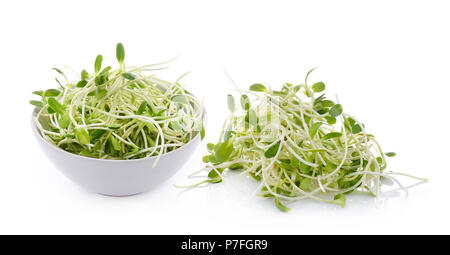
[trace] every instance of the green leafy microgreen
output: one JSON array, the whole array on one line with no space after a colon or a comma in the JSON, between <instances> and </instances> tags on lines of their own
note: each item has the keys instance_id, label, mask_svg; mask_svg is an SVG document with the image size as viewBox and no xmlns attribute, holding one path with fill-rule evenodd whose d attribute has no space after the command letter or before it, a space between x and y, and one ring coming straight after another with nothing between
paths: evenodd
<instances>
[{"instance_id":1,"label":"green leafy microgreen","mask_svg":"<svg viewBox=\"0 0 450 255\"><path fill-rule=\"evenodd\" d=\"M231 128L231 124L229 124L227 128L224 132L224 139L223 137L224 142L228 141L231 137L232 133Z\"/></svg>"},{"instance_id":2,"label":"green leafy microgreen","mask_svg":"<svg viewBox=\"0 0 450 255\"><path fill-rule=\"evenodd\" d=\"M48 104L51 109L52 107L52 110L62 115L63 114L65 113L65 107L56 100L56 99L52 97L48 99Z\"/></svg>"},{"instance_id":3,"label":"green leafy microgreen","mask_svg":"<svg viewBox=\"0 0 450 255\"><path fill-rule=\"evenodd\" d=\"M334 203L335 203L341 206L341 208L344 208L346 203L346 198L344 194L337 194L339 195L335 195L333 199Z\"/></svg>"},{"instance_id":4,"label":"green leafy microgreen","mask_svg":"<svg viewBox=\"0 0 450 255\"><path fill-rule=\"evenodd\" d=\"M136 79L136 75L135 75L131 73L122 73L122 76L126 79L130 80L134 80Z\"/></svg>"},{"instance_id":5,"label":"green leafy microgreen","mask_svg":"<svg viewBox=\"0 0 450 255\"><path fill-rule=\"evenodd\" d=\"M305 178L301 180L299 188L305 191L309 189L311 183L311 179L307 178Z\"/></svg>"},{"instance_id":6,"label":"green leafy microgreen","mask_svg":"<svg viewBox=\"0 0 450 255\"><path fill-rule=\"evenodd\" d=\"M60 128L65 129L68 127L71 121L69 116L68 112L65 112L65 113L61 115L60 120L59 118L58 123L60 127Z\"/></svg>"},{"instance_id":7,"label":"green leafy microgreen","mask_svg":"<svg viewBox=\"0 0 450 255\"><path fill-rule=\"evenodd\" d=\"M334 138L341 137L342 135L342 133L340 132L331 132L327 134L322 137L323 140L326 140Z\"/></svg>"},{"instance_id":8,"label":"green leafy microgreen","mask_svg":"<svg viewBox=\"0 0 450 255\"><path fill-rule=\"evenodd\" d=\"M265 92L267 91L266 87L262 84L256 83L257 84L253 84L250 86L250 90L252 91L259 92Z\"/></svg>"},{"instance_id":9,"label":"green leafy microgreen","mask_svg":"<svg viewBox=\"0 0 450 255\"><path fill-rule=\"evenodd\" d=\"M208 143L207 145L207 149L210 153L211 152L214 150L214 146L216 146L212 143Z\"/></svg>"},{"instance_id":10,"label":"green leafy microgreen","mask_svg":"<svg viewBox=\"0 0 450 255\"><path fill-rule=\"evenodd\" d=\"M80 143L85 145L90 143L90 137L88 132L84 129L77 129L75 133L76 138Z\"/></svg>"},{"instance_id":11,"label":"green leafy microgreen","mask_svg":"<svg viewBox=\"0 0 450 255\"><path fill-rule=\"evenodd\" d=\"M235 101L233 96L229 94L227 97L227 104L230 111L233 112L235 109Z\"/></svg>"},{"instance_id":12,"label":"green leafy microgreen","mask_svg":"<svg viewBox=\"0 0 450 255\"><path fill-rule=\"evenodd\" d=\"M76 85L76 87L81 88L87 85L88 82L86 80L83 80L79 81Z\"/></svg>"},{"instance_id":13,"label":"green leafy microgreen","mask_svg":"<svg viewBox=\"0 0 450 255\"><path fill-rule=\"evenodd\" d=\"M116 56L117 60L121 66L123 64L125 56L125 52L124 47L122 43L118 43L116 47Z\"/></svg>"},{"instance_id":14,"label":"green leafy microgreen","mask_svg":"<svg viewBox=\"0 0 450 255\"><path fill-rule=\"evenodd\" d=\"M42 97L43 95L44 97L44 92L41 90L37 91L33 91L32 94L37 95Z\"/></svg>"},{"instance_id":15,"label":"green leafy microgreen","mask_svg":"<svg viewBox=\"0 0 450 255\"><path fill-rule=\"evenodd\" d=\"M343 109L341 105L339 104L335 104L334 106L330 108L329 112L330 116L335 118L340 115L343 111Z\"/></svg>"},{"instance_id":16,"label":"green leafy microgreen","mask_svg":"<svg viewBox=\"0 0 450 255\"><path fill-rule=\"evenodd\" d=\"M56 89L48 89L44 92L44 96L47 97L58 97L56 96L60 95L61 91Z\"/></svg>"},{"instance_id":17,"label":"green leafy microgreen","mask_svg":"<svg viewBox=\"0 0 450 255\"><path fill-rule=\"evenodd\" d=\"M275 157L279 149L281 143L279 142L276 143L270 147L264 152L264 156L267 158L271 158Z\"/></svg>"},{"instance_id":18,"label":"green leafy microgreen","mask_svg":"<svg viewBox=\"0 0 450 255\"><path fill-rule=\"evenodd\" d=\"M352 132L353 134L357 134L361 132L362 130L361 126L358 124L356 124L352 126Z\"/></svg>"},{"instance_id":19,"label":"green leafy microgreen","mask_svg":"<svg viewBox=\"0 0 450 255\"><path fill-rule=\"evenodd\" d=\"M324 107L330 107L334 106L335 103L333 101L329 100L322 100L320 103L321 106Z\"/></svg>"},{"instance_id":20,"label":"green leafy microgreen","mask_svg":"<svg viewBox=\"0 0 450 255\"><path fill-rule=\"evenodd\" d=\"M41 101L34 100L30 100L29 103L37 107L41 107L40 108L44 107L44 103Z\"/></svg>"},{"instance_id":21,"label":"green leafy microgreen","mask_svg":"<svg viewBox=\"0 0 450 255\"><path fill-rule=\"evenodd\" d=\"M110 136L109 138L112 146L114 150L119 151L121 150L121 146L117 139L113 136Z\"/></svg>"},{"instance_id":22,"label":"green leafy microgreen","mask_svg":"<svg viewBox=\"0 0 450 255\"><path fill-rule=\"evenodd\" d=\"M299 168L300 172L304 173L305 174L309 174L312 170L311 166L305 164L301 162L299 164Z\"/></svg>"},{"instance_id":23,"label":"green leafy microgreen","mask_svg":"<svg viewBox=\"0 0 450 255\"><path fill-rule=\"evenodd\" d=\"M317 122L315 123L310 127L309 132L310 137L313 139L315 135L316 135L319 130L320 126L324 123L320 122Z\"/></svg>"},{"instance_id":24,"label":"green leafy microgreen","mask_svg":"<svg viewBox=\"0 0 450 255\"><path fill-rule=\"evenodd\" d=\"M81 71L81 80L85 80L89 79L90 76L88 72L84 69Z\"/></svg>"},{"instance_id":25,"label":"green leafy microgreen","mask_svg":"<svg viewBox=\"0 0 450 255\"><path fill-rule=\"evenodd\" d=\"M325 89L325 84L322 82L318 82L312 85L312 90L317 93L320 92L324 91Z\"/></svg>"},{"instance_id":26,"label":"green leafy microgreen","mask_svg":"<svg viewBox=\"0 0 450 255\"><path fill-rule=\"evenodd\" d=\"M248 111L250 107L250 103L249 99L247 95L243 94L240 99L240 104L243 110Z\"/></svg>"},{"instance_id":27,"label":"green leafy microgreen","mask_svg":"<svg viewBox=\"0 0 450 255\"><path fill-rule=\"evenodd\" d=\"M242 169L245 167L240 163L234 163L228 167L230 170L235 170Z\"/></svg>"},{"instance_id":28,"label":"green leafy microgreen","mask_svg":"<svg viewBox=\"0 0 450 255\"><path fill-rule=\"evenodd\" d=\"M229 159L230 156L233 151L233 139L231 139L227 141L219 144L215 152L215 157L218 162L218 163L222 163Z\"/></svg>"},{"instance_id":29,"label":"green leafy microgreen","mask_svg":"<svg viewBox=\"0 0 450 255\"><path fill-rule=\"evenodd\" d=\"M336 118L334 117L328 116L323 117L326 119L327 123L331 125L336 123Z\"/></svg>"},{"instance_id":30,"label":"green leafy microgreen","mask_svg":"<svg viewBox=\"0 0 450 255\"><path fill-rule=\"evenodd\" d=\"M171 98L171 99L174 103L175 102L182 104L188 104L189 102L189 98L187 96L183 95L176 95Z\"/></svg>"},{"instance_id":31,"label":"green leafy microgreen","mask_svg":"<svg viewBox=\"0 0 450 255\"><path fill-rule=\"evenodd\" d=\"M97 76L96 76L94 80L94 81L96 85L96 86L100 86L104 84L108 81L108 79L107 75L103 75L101 74Z\"/></svg>"},{"instance_id":32,"label":"green leafy microgreen","mask_svg":"<svg viewBox=\"0 0 450 255\"><path fill-rule=\"evenodd\" d=\"M106 89L97 87L95 93L96 98L99 100L103 98L107 93L107 90Z\"/></svg>"},{"instance_id":33,"label":"green leafy microgreen","mask_svg":"<svg viewBox=\"0 0 450 255\"><path fill-rule=\"evenodd\" d=\"M103 56L102 55L98 55L95 60L94 71L95 69L95 74L96 74L100 71L103 59Z\"/></svg>"},{"instance_id":34,"label":"green leafy microgreen","mask_svg":"<svg viewBox=\"0 0 450 255\"><path fill-rule=\"evenodd\" d=\"M145 101L143 101L139 107L136 113L137 115L141 115L145 110L147 106L147 102Z\"/></svg>"}]
</instances>

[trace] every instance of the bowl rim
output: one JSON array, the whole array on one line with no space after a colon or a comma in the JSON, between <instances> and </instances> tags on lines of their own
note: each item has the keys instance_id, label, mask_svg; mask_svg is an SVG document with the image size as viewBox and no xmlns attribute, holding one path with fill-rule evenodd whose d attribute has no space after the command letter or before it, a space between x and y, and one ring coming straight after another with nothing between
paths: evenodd
<instances>
[{"instance_id":1,"label":"bowl rim","mask_svg":"<svg viewBox=\"0 0 450 255\"><path fill-rule=\"evenodd\" d=\"M47 145L70 156L75 156L73 157L78 158L90 160L102 162L136 162L143 161L152 160L156 159L159 155L147 157L139 159L102 159L83 156L66 151L49 142L45 139L43 137L40 133L34 121L37 109L37 107L34 107L31 114L31 124L33 132L38 139L40 139ZM200 132L198 132L193 138L183 145L169 152L162 154L161 158L172 153L179 152L179 151L200 138ZM203 105L203 118L202 120L204 128L206 127L206 110Z\"/></svg>"}]
</instances>

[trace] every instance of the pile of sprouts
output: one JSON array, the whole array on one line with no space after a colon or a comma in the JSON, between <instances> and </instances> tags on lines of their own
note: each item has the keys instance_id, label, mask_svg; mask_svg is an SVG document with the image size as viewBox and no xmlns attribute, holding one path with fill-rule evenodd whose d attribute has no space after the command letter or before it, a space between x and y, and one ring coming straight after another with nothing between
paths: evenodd
<instances>
[{"instance_id":1,"label":"pile of sprouts","mask_svg":"<svg viewBox=\"0 0 450 255\"><path fill-rule=\"evenodd\" d=\"M174 150L182 146L199 134L203 138L204 134L203 121L203 108L200 102L182 87L178 82L184 75L174 82L169 82L156 77L154 71L164 69L169 61L138 67L126 67L124 63L125 52L122 43L118 43L116 49L116 56L120 67L114 70L110 65L102 69L102 55L98 55L95 61L94 72L90 73L84 69L76 82L69 82L66 76L60 69L54 68L64 79L66 83L62 83L56 78L60 88L32 92L41 97L41 101L31 99L30 103L36 107L34 121L42 137L49 142L64 150L78 155L102 159L136 159L157 156L156 165L161 155Z\"/></svg>"},{"instance_id":2,"label":"pile of sprouts","mask_svg":"<svg viewBox=\"0 0 450 255\"><path fill-rule=\"evenodd\" d=\"M273 90L262 84L252 84L248 91L240 90L240 107L236 107L236 103L233 95L228 95L227 101L230 114L226 119L218 142L206 144L209 154L203 157L205 168L195 173L207 170L208 179L189 187L194 187L203 183L218 183L222 181L225 170L239 171L252 177L260 183L258 189L263 197L273 197L276 206L283 211L290 210L283 204L306 198L345 206L346 199L345 195L357 190L376 196L380 193L381 179L386 178L396 182L400 188L407 190L391 175L400 173L386 172L386 157L396 156L393 152L384 153L373 135L366 133L364 125L353 116L343 112L342 105L324 96L325 84L321 81L308 86L308 77L312 70L306 76L304 84L296 85L285 83L280 90Z\"/></svg>"}]
</instances>

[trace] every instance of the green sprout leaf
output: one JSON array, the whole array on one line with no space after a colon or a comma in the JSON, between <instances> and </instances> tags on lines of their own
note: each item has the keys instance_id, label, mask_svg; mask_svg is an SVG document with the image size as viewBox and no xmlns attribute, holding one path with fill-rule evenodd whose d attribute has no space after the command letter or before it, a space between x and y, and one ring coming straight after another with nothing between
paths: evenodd
<instances>
[{"instance_id":1,"label":"green sprout leaf","mask_svg":"<svg viewBox=\"0 0 450 255\"><path fill-rule=\"evenodd\" d=\"M352 132L353 134L357 134L361 132L362 130L361 126L358 124L356 124L352 126Z\"/></svg>"},{"instance_id":2,"label":"green sprout leaf","mask_svg":"<svg viewBox=\"0 0 450 255\"><path fill-rule=\"evenodd\" d=\"M240 99L240 104L243 110L248 111L250 107L250 103L249 99L247 95L243 94Z\"/></svg>"},{"instance_id":3,"label":"green sprout leaf","mask_svg":"<svg viewBox=\"0 0 450 255\"><path fill-rule=\"evenodd\" d=\"M109 138L112 146L115 149L113 150L119 151L121 150L121 146L119 142L115 137L111 135Z\"/></svg>"},{"instance_id":4,"label":"green sprout leaf","mask_svg":"<svg viewBox=\"0 0 450 255\"><path fill-rule=\"evenodd\" d=\"M223 168L219 168L218 170L217 168L217 171L214 169L209 172L208 175L209 178L214 178L219 177L218 171L221 175L224 170Z\"/></svg>"},{"instance_id":5,"label":"green sprout leaf","mask_svg":"<svg viewBox=\"0 0 450 255\"><path fill-rule=\"evenodd\" d=\"M250 89L251 91L260 92L265 92L267 91L266 87L262 84L257 83L252 85L251 84Z\"/></svg>"},{"instance_id":6,"label":"green sprout leaf","mask_svg":"<svg viewBox=\"0 0 450 255\"><path fill-rule=\"evenodd\" d=\"M334 196L334 200L333 202L341 206L341 208L344 208L346 203L346 199L345 195L341 194L337 194L339 195Z\"/></svg>"},{"instance_id":7,"label":"green sprout leaf","mask_svg":"<svg viewBox=\"0 0 450 255\"><path fill-rule=\"evenodd\" d=\"M259 175L257 175L251 172L250 175L251 177L257 181L261 181L262 179L263 178Z\"/></svg>"},{"instance_id":8,"label":"green sprout leaf","mask_svg":"<svg viewBox=\"0 0 450 255\"><path fill-rule=\"evenodd\" d=\"M228 167L230 170L238 170L244 168L244 166L242 164L238 163L234 163Z\"/></svg>"},{"instance_id":9,"label":"green sprout leaf","mask_svg":"<svg viewBox=\"0 0 450 255\"><path fill-rule=\"evenodd\" d=\"M52 110L62 115L65 113L65 107L56 100L56 99L52 97L48 99L48 104L51 109L52 107Z\"/></svg>"},{"instance_id":10,"label":"green sprout leaf","mask_svg":"<svg viewBox=\"0 0 450 255\"><path fill-rule=\"evenodd\" d=\"M218 163L222 163L228 160L233 151L233 139L228 140L228 141L218 144L217 149L216 147L215 157L218 162Z\"/></svg>"},{"instance_id":11,"label":"green sprout leaf","mask_svg":"<svg viewBox=\"0 0 450 255\"><path fill-rule=\"evenodd\" d=\"M225 130L224 135L224 139L223 137L224 142L228 141L230 138L232 134L231 128L231 124L232 123L228 124L228 126Z\"/></svg>"},{"instance_id":12,"label":"green sprout leaf","mask_svg":"<svg viewBox=\"0 0 450 255\"><path fill-rule=\"evenodd\" d=\"M85 129L77 129L75 133L76 138L80 143L85 145L90 143L90 137L88 133Z\"/></svg>"},{"instance_id":13,"label":"green sprout leaf","mask_svg":"<svg viewBox=\"0 0 450 255\"><path fill-rule=\"evenodd\" d=\"M106 96L107 92L107 90L106 89L97 87L95 91L95 95L98 100L100 100L104 97Z\"/></svg>"},{"instance_id":14,"label":"green sprout leaf","mask_svg":"<svg viewBox=\"0 0 450 255\"><path fill-rule=\"evenodd\" d=\"M59 118L58 123L60 127L60 128L65 129L69 126L70 122L71 122L70 119L68 112L65 112L65 113L61 115L60 120Z\"/></svg>"},{"instance_id":15,"label":"green sprout leaf","mask_svg":"<svg viewBox=\"0 0 450 255\"><path fill-rule=\"evenodd\" d=\"M32 100L29 101L30 104L35 106L38 107L42 108L44 105L42 101Z\"/></svg>"},{"instance_id":16,"label":"green sprout leaf","mask_svg":"<svg viewBox=\"0 0 450 255\"><path fill-rule=\"evenodd\" d=\"M147 101L143 101L139 107L136 113L137 115L141 115L145 110L147 106Z\"/></svg>"},{"instance_id":17,"label":"green sprout leaf","mask_svg":"<svg viewBox=\"0 0 450 255\"><path fill-rule=\"evenodd\" d=\"M245 119L245 121L249 123L250 125L255 126L257 125L257 120L258 122L256 112L252 109L250 109L247 113Z\"/></svg>"},{"instance_id":18,"label":"green sprout leaf","mask_svg":"<svg viewBox=\"0 0 450 255\"><path fill-rule=\"evenodd\" d=\"M126 79L130 80L134 80L136 79L136 75L135 75L131 73L122 73L122 76Z\"/></svg>"},{"instance_id":19,"label":"green sprout leaf","mask_svg":"<svg viewBox=\"0 0 450 255\"><path fill-rule=\"evenodd\" d=\"M317 122L315 123L310 127L309 132L311 139L313 139L317 133L320 127L323 123L321 122Z\"/></svg>"},{"instance_id":20,"label":"green sprout leaf","mask_svg":"<svg viewBox=\"0 0 450 255\"><path fill-rule=\"evenodd\" d=\"M207 145L207 149L210 153L211 152L214 150L215 144L211 143L208 143Z\"/></svg>"},{"instance_id":21,"label":"green sprout leaf","mask_svg":"<svg viewBox=\"0 0 450 255\"><path fill-rule=\"evenodd\" d=\"M125 52L124 47L122 43L118 43L116 47L116 56L117 60L121 66L123 64L125 56Z\"/></svg>"},{"instance_id":22,"label":"green sprout leaf","mask_svg":"<svg viewBox=\"0 0 450 255\"><path fill-rule=\"evenodd\" d=\"M343 110L342 106L339 104L335 104L329 111L329 115L334 118L335 118L340 115L342 114Z\"/></svg>"},{"instance_id":23,"label":"green sprout leaf","mask_svg":"<svg viewBox=\"0 0 450 255\"><path fill-rule=\"evenodd\" d=\"M303 174L307 174L311 173L312 169L311 166L305 164L301 162L299 164L300 173L301 171Z\"/></svg>"},{"instance_id":24,"label":"green sprout leaf","mask_svg":"<svg viewBox=\"0 0 450 255\"><path fill-rule=\"evenodd\" d=\"M103 75L107 77L108 76L108 72L113 68L110 66L108 66L104 68L100 73L100 75Z\"/></svg>"},{"instance_id":25,"label":"green sprout leaf","mask_svg":"<svg viewBox=\"0 0 450 255\"><path fill-rule=\"evenodd\" d=\"M96 85L96 86L100 86L106 83L108 79L106 75L100 74L99 75L95 77L94 81Z\"/></svg>"},{"instance_id":26,"label":"green sprout leaf","mask_svg":"<svg viewBox=\"0 0 450 255\"><path fill-rule=\"evenodd\" d=\"M318 82L312 85L312 90L317 93L320 92L324 91L325 89L325 84L322 82Z\"/></svg>"},{"instance_id":27,"label":"green sprout leaf","mask_svg":"<svg viewBox=\"0 0 450 255\"><path fill-rule=\"evenodd\" d=\"M299 188L305 191L309 189L311 183L311 179L307 178L305 178L301 180L300 185L299 187L301 187Z\"/></svg>"},{"instance_id":28,"label":"green sprout leaf","mask_svg":"<svg viewBox=\"0 0 450 255\"><path fill-rule=\"evenodd\" d=\"M349 124L347 125L351 127L354 126L356 122L353 118L349 117L348 116L345 120L345 124Z\"/></svg>"},{"instance_id":29,"label":"green sprout leaf","mask_svg":"<svg viewBox=\"0 0 450 255\"><path fill-rule=\"evenodd\" d=\"M84 69L81 71L81 78L82 80L86 80L89 79L90 76L88 72Z\"/></svg>"},{"instance_id":30,"label":"green sprout leaf","mask_svg":"<svg viewBox=\"0 0 450 255\"><path fill-rule=\"evenodd\" d=\"M176 95L171 98L171 99L174 103L175 102L182 104L188 104L189 102L189 100L187 96L183 95Z\"/></svg>"},{"instance_id":31,"label":"green sprout leaf","mask_svg":"<svg viewBox=\"0 0 450 255\"><path fill-rule=\"evenodd\" d=\"M100 70L102 65L103 57L102 55L98 55L95 60L95 66L94 64L95 69L93 70L95 70L95 74L97 74Z\"/></svg>"},{"instance_id":32,"label":"green sprout leaf","mask_svg":"<svg viewBox=\"0 0 450 255\"><path fill-rule=\"evenodd\" d=\"M76 85L76 87L81 88L86 86L88 82L86 80L83 80L79 81Z\"/></svg>"},{"instance_id":33,"label":"green sprout leaf","mask_svg":"<svg viewBox=\"0 0 450 255\"><path fill-rule=\"evenodd\" d=\"M326 119L327 123L331 125L336 123L336 118L329 116L325 116L324 118Z\"/></svg>"},{"instance_id":34,"label":"green sprout leaf","mask_svg":"<svg viewBox=\"0 0 450 255\"><path fill-rule=\"evenodd\" d=\"M202 157L202 162L205 163L209 163L210 162L209 159L209 155L206 155Z\"/></svg>"},{"instance_id":35,"label":"green sprout leaf","mask_svg":"<svg viewBox=\"0 0 450 255\"><path fill-rule=\"evenodd\" d=\"M396 155L396 153L394 152L389 152L385 153L386 156L391 157L395 157Z\"/></svg>"},{"instance_id":36,"label":"green sprout leaf","mask_svg":"<svg viewBox=\"0 0 450 255\"><path fill-rule=\"evenodd\" d=\"M335 103L333 101L329 100L322 100L320 103L321 106L324 107L330 107L334 106Z\"/></svg>"},{"instance_id":37,"label":"green sprout leaf","mask_svg":"<svg viewBox=\"0 0 450 255\"><path fill-rule=\"evenodd\" d=\"M279 149L281 143L279 142L276 143L270 147L265 151L264 156L267 158L271 158L275 157Z\"/></svg>"},{"instance_id":38,"label":"green sprout leaf","mask_svg":"<svg viewBox=\"0 0 450 255\"><path fill-rule=\"evenodd\" d=\"M61 91L56 89L49 89L45 91L44 96L47 97L55 97L59 95L60 95Z\"/></svg>"},{"instance_id":39,"label":"green sprout leaf","mask_svg":"<svg viewBox=\"0 0 450 255\"><path fill-rule=\"evenodd\" d=\"M235 101L233 96L229 94L228 96L227 94L227 103L228 107L231 112L234 112L235 108Z\"/></svg>"},{"instance_id":40,"label":"green sprout leaf","mask_svg":"<svg viewBox=\"0 0 450 255\"><path fill-rule=\"evenodd\" d=\"M342 133L340 132L331 132L322 137L323 140L326 140L334 138L341 137L342 135Z\"/></svg>"},{"instance_id":41,"label":"green sprout leaf","mask_svg":"<svg viewBox=\"0 0 450 255\"><path fill-rule=\"evenodd\" d=\"M43 95L44 97L44 92L41 90L37 91L33 91L32 94L37 95L42 97Z\"/></svg>"}]
</instances>

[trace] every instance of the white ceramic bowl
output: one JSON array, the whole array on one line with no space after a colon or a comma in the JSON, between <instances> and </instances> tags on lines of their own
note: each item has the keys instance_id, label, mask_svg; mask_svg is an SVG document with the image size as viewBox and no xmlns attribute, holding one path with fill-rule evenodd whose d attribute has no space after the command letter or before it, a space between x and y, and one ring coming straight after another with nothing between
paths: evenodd
<instances>
[{"instance_id":1,"label":"white ceramic bowl","mask_svg":"<svg viewBox=\"0 0 450 255\"><path fill-rule=\"evenodd\" d=\"M45 140L40 133L32 120L32 128L35 135L40 146L48 158L58 170L68 178L74 182L90 191L105 195L116 196L125 196L137 194L147 191L164 182L174 175L184 164L190 157L201 141L199 133L186 144L177 149L162 155L155 168L151 168L156 158L157 157L150 157L142 159L122 160L108 160L85 157L70 153L59 148Z\"/></svg>"}]
</instances>

